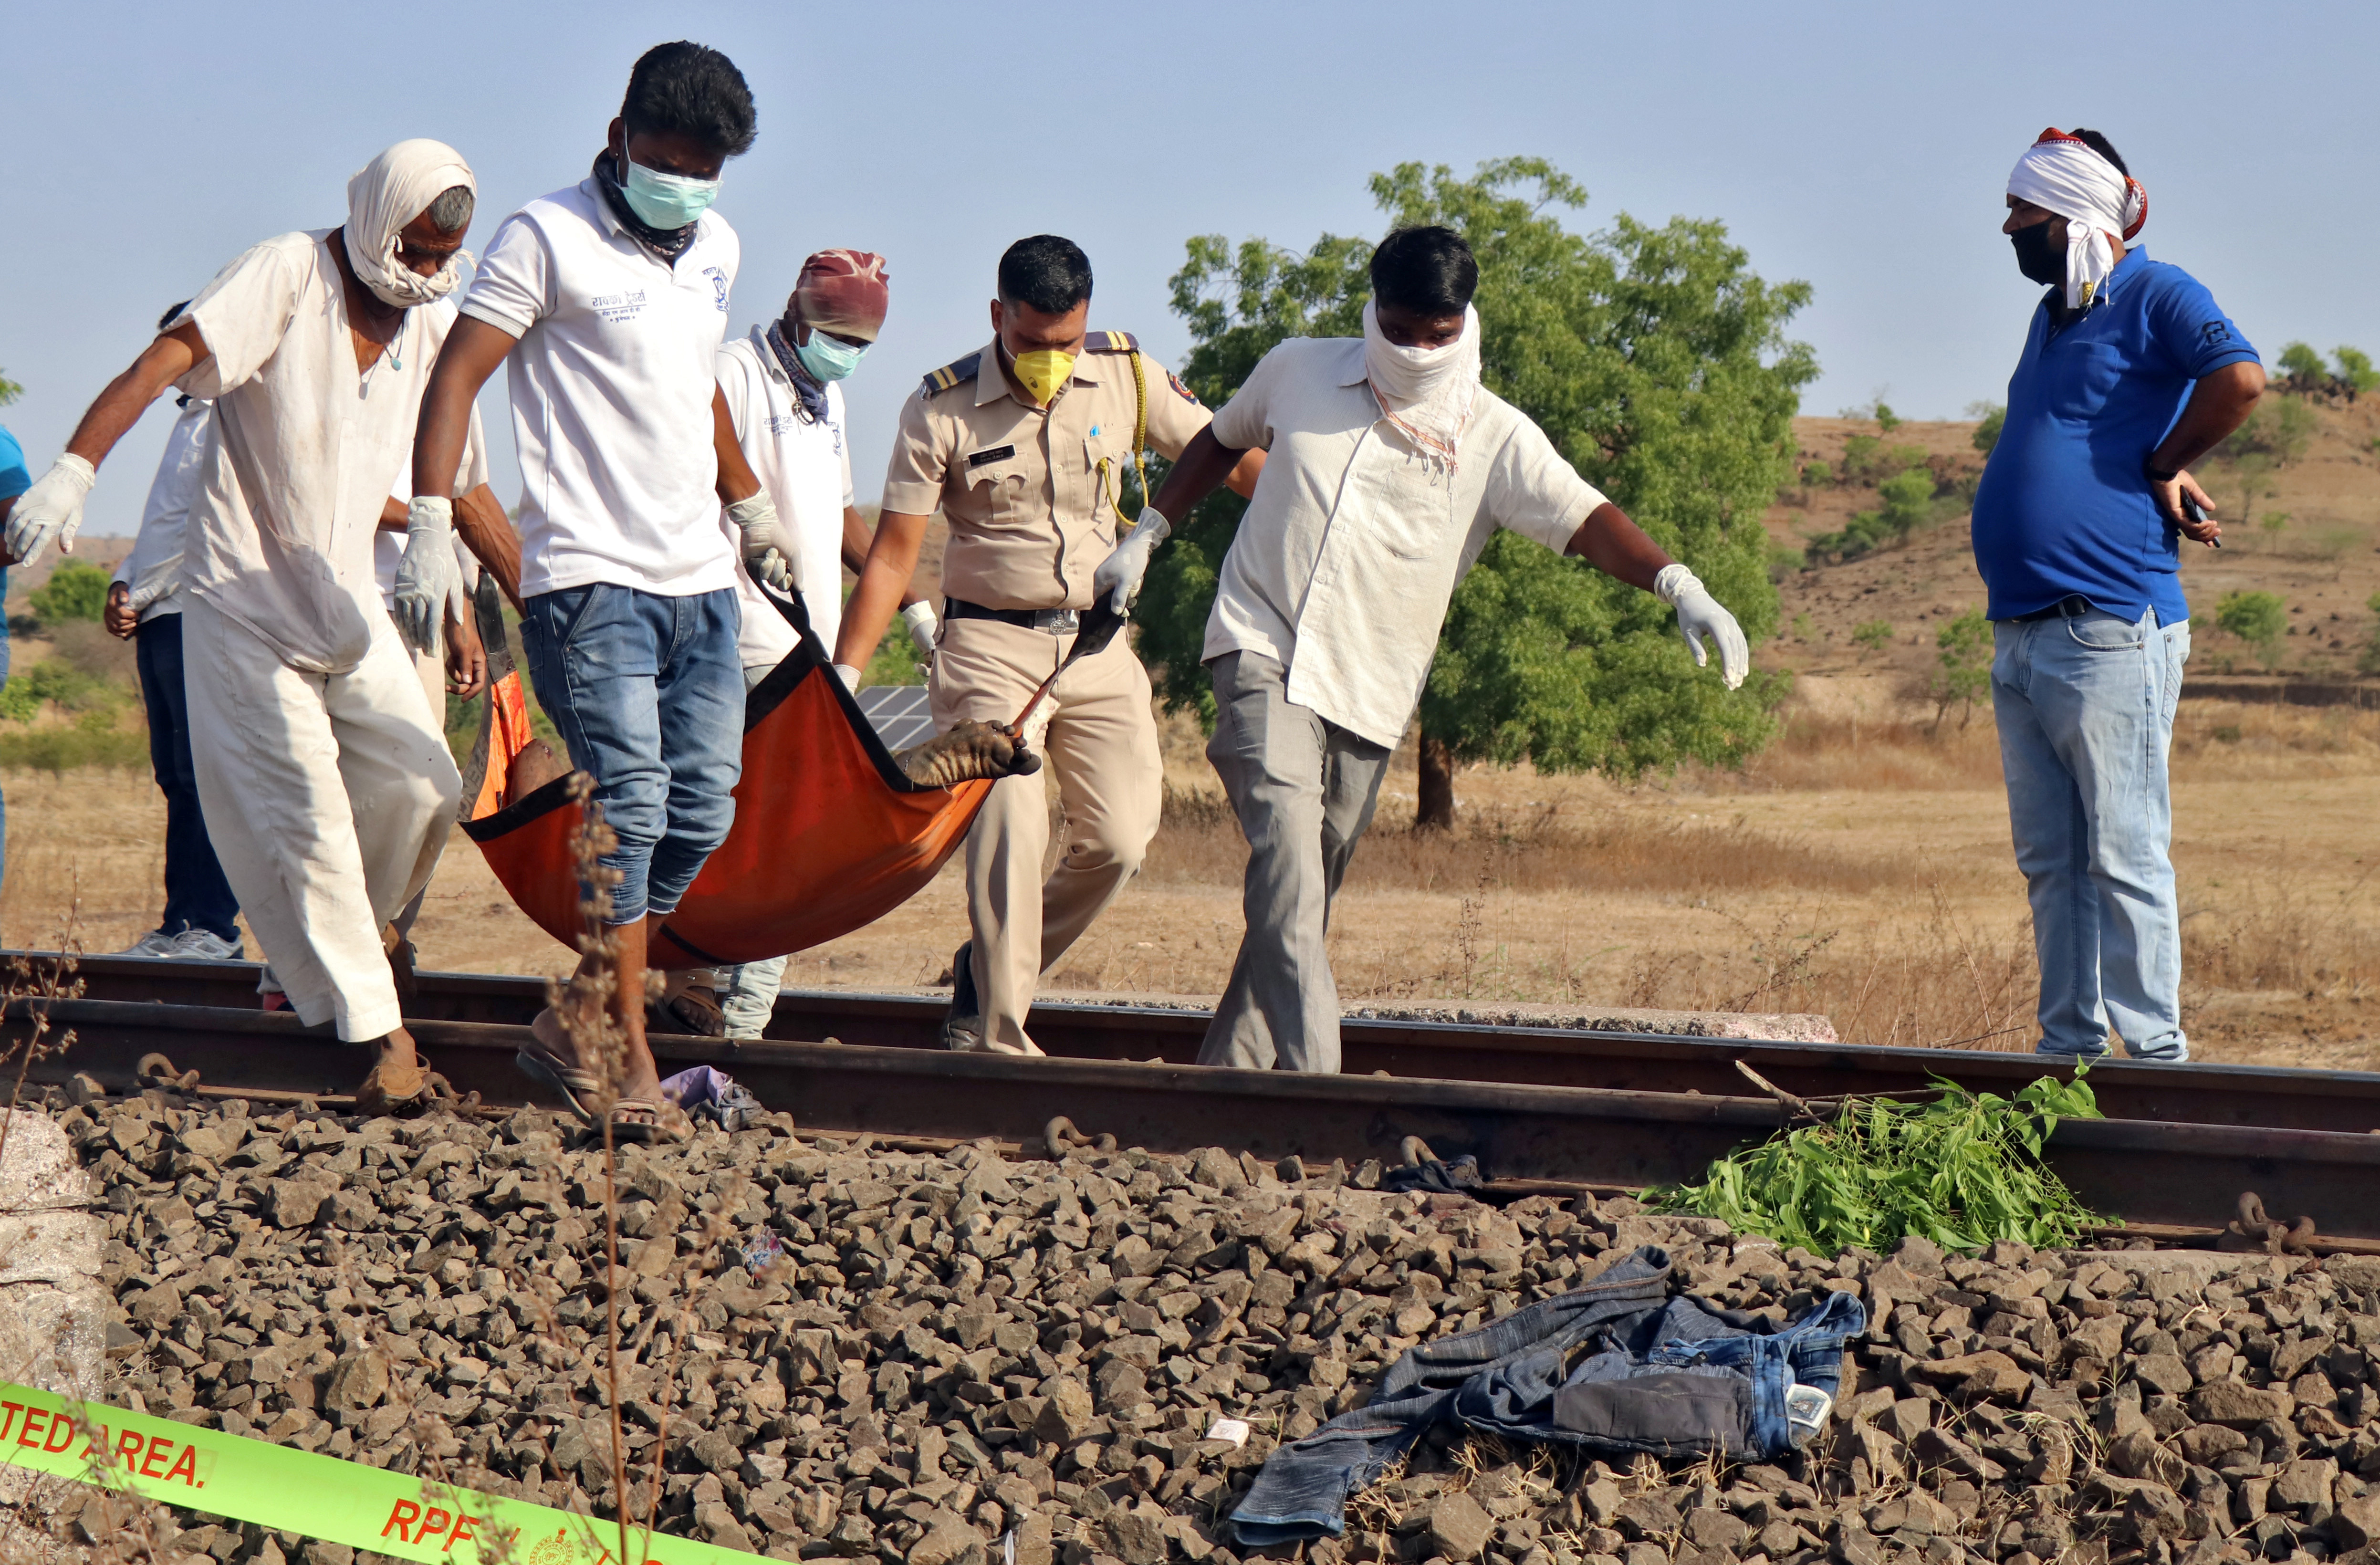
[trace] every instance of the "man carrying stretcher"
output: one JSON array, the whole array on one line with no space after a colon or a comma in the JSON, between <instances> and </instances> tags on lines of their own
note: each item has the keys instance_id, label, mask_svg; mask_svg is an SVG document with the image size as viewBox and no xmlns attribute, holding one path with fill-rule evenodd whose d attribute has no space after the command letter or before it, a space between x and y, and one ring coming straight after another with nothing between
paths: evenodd
<instances>
[{"instance_id":1,"label":"man carrying stretcher","mask_svg":"<svg viewBox=\"0 0 2380 1565\"><path fill-rule=\"evenodd\" d=\"M474 208L476 179L458 153L441 142L411 140L389 148L351 180L345 225L269 238L228 264L91 406L51 471L19 500L8 522L8 549L30 562L54 540L70 547L99 464L168 385L215 404L184 550L185 678L193 768L207 830L227 879L292 1006L309 1025L334 1022L343 1041L374 1044L379 1056L358 1096L366 1113L407 1107L427 1098L427 1074L404 1027L382 931L430 880L457 809L461 781L407 649L373 579L373 534L411 434L430 368L455 318L455 262ZM417 645L433 645L444 579L424 580L410 555L397 580L396 608ZM453 494L468 453L456 438L436 494ZM484 559L502 540L465 535ZM471 452L464 487L479 483L481 458Z\"/></svg>"}]
</instances>

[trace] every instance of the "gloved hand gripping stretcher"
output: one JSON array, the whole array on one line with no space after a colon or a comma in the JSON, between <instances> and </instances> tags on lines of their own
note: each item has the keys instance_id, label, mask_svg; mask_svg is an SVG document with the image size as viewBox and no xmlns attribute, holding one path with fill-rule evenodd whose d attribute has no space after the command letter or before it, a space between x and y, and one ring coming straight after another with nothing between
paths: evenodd
<instances>
[{"instance_id":1,"label":"gloved hand gripping stretcher","mask_svg":"<svg viewBox=\"0 0 2380 1565\"><path fill-rule=\"evenodd\" d=\"M652 936L650 965L670 970L767 959L827 942L880 918L927 885L963 839L995 779L1038 771L1041 761L1022 741L1026 710L1010 728L970 721L896 756L888 751L832 667L798 601L766 593L799 633L797 648L748 694L735 823L679 905ZM582 819L565 762L531 735L519 671L513 665L494 584L483 575L475 605L489 655L490 697L480 734L464 770L465 828L518 907L555 939L574 947L584 923L570 845ZM1121 621L1091 613L1069 659L1103 648Z\"/></svg>"}]
</instances>

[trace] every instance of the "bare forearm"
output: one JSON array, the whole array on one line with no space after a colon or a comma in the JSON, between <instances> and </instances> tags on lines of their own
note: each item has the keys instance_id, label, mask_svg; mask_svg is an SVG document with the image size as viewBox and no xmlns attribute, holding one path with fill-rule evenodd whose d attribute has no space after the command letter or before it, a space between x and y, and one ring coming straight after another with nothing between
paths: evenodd
<instances>
[{"instance_id":1,"label":"bare forearm","mask_svg":"<svg viewBox=\"0 0 2380 1565\"><path fill-rule=\"evenodd\" d=\"M479 392L518 339L477 318L463 317L450 330L422 398L414 449L412 493L417 496L451 496L469 434L472 406Z\"/></svg>"},{"instance_id":2,"label":"bare forearm","mask_svg":"<svg viewBox=\"0 0 2380 1565\"><path fill-rule=\"evenodd\" d=\"M1184 518L1204 500L1231 477L1247 455L1257 455L1260 467L1261 455L1223 446L1208 428L1200 431L1184 448L1151 503L1168 519Z\"/></svg>"},{"instance_id":3,"label":"bare forearm","mask_svg":"<svg viewBox=\"0 0 2380 1565\"><path fill-rule=\"evenodd\" d=\"M2265 389L2265 380L2262 366L2252 361L2242 361L2223 367L2199 381L2176 424L2148 458L2147 466L2160 472L2172 472L2188 467L2239 428L2251 413Z\"/></svg>"},{"instance_id":4,"label":"bare forearm","mask_svg":"<svg viewBox=\"0 0 2380 1565\"><path fill-rule=\"evenodd\" d=\"M849 666L865 667L890 622L913 575L927 520L926 516L889 512L880 516L878 527L857 584L843 614L834 661Z\"/></svg>"},{"instance_id":5,"label":"bare forearm","mask_svg":"<svg viewBox=\"0 0 2380 1565\"><path fill-rule=\"evenodd\" d=\"M194 325L186 324L154 340L128 368L111 381L82 417L65 448L97 467L162 392L209 356Z\"/></svg>"},{"instance_id":6,"label":"bare forearm","mask_svg":"<svg viewBox=\"0 0 2380 1565\"><path fill-rule=\"evenodd\" d=\"M1574 534L1564 553L1583 559L1605 574L1642 589L1650 590L1659 571L1675 562L1615 504L1607 501L1589 514Z\"/></svg>"},{"instance_id":7,"label":"bare forearm","mask_svg":"<svg viewBox=\"0 0 2380 1565\"><path fill-rule=\"evenodd\" d=\"M519 589L521 565L519 539L489 486L480 484L455 503L455 525L467 548L495 578L502 591L517 612L523 609Z\"/></svg>"},{"instance_id":8,"label":"bare forearm","mask_svg":"<svg viewBox=\"0 0 2380 1565\"><path fill-rule=\"evenodd\" d=\"M856 577L863 573L874 535L857 507L845 506L843 519L843 536L840 552L841 564ZM913 579L902 590L899 607L905 611L924 597L916 590Z\"/></svg>"}]
</instances>

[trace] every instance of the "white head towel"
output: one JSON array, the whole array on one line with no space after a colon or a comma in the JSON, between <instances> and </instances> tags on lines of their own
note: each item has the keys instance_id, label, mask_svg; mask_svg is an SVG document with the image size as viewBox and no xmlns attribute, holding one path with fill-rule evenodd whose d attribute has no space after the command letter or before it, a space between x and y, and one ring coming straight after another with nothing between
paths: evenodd
<instances>
[{"instance_id":1,"label":"white head towel","mask_svg":"<svg viewBox=\"0 0 2380 1565\"><path fill-rule=\"evenodd\" d=\"M2143 188L2083 141L2053 127L2046 130L2017 164L2009 179L2008 193L2069 220L2065 302L2069 309L2083 309L2093 300L2116 265L2110 237L2118 235L2129 242L2145 223L2148 206Z\"/></svg>"},{"instance_id":2,"label":"white head towel","mask_svg":"<svg viewBox=\"0 0 2380 1565\"><path fill-rule=\"evenodd\" d=\"M1362 311L1366 374L1388 420L1404 433L1425 455L1442 464L1450 473L1455 470L1458 443L1481 383L1480 321L1475 308L1466 307L1462 333L1455 341L1433 349L1400 346L1388 341L1378 326L1374 302L1366 300Z\"/></svg>"},{"instance_id":3,"label":"white head towel","mask_svg":"<svg viewBox=\"0 0 2380 1565\"><path fill-rule=\"evenodd\" d=\"M476 191L476 176L459 153L444 143L430 139L413 139L392 145L354 176L348 185L349 212L345 232L349 261L360 281L386 304L401 309L435 302L459 285L459 264L469 258L461 250L430 277L419 276L396 260L398 234L446 190L460 185Z\"/></svg>"}]
</instances>

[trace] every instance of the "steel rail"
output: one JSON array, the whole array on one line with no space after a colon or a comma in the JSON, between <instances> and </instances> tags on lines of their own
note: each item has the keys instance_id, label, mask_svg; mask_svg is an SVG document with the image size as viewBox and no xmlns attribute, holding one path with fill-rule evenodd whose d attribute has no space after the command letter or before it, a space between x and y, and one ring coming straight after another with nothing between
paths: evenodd
<instances>
[{"instance_id":1,"label":"steel rail","mask_svg":"<svg viewBox=\"0 0 2380 1565\"><path fill-rule=\"evenodd\" d=\"M1098 1060L1032 1059L878 1046L655 1037L651 1044L665 1070L707 1063L728 1069L771 1109L789 1111L807 1131L1035 1141L1055 1116L1127 1145L1171 1152L1220 1144L1264 1158L1397 1161L1405 1137L1419 1136L1440 1156L1475 1155L1488 1177L1638 1186L1696 1179L1714 1159L1774 1131L1785 1112L1769 1098L1372 1075L1323 1076ZM2313 1215L2325 1235L2380 1239L2380 1134L2105 1120L2061 1122L2049 1143L2048 1163L2089 1207L2140 1223L2202 1224L2230 1210L2240 1190L2257 1190L2272 1211ZM74 1029L74 1047L32 1066L33 1080L62 1083L79 1071L114 1088L134 1085L142 1056L160 1051L214 1087L351 1092L365 1059L285 1013L89 1000L14 1001L11 1018L41 1006L55 1030ZM499 1104L540 1100L511 1058L529 1035L520 1025L426 1020L411 1025L422 1050L456 1090Z\"/></svg>"},{"instance_id":2,"label":"steel rail","mask_svg":"<svg viewBox=\"0 0 2380 1565\"><path fill-rule=\"evenodd\" d=\"M1745 1091L1740 1060L1788 1092L1805 1098L1919 1091L1940 1076L1979 1092L2010 1093L2043 1074L2068 1070L2030 1053L1808 1043L1352 1017L1342 1025L1345 1074L1728 1097ZM2359 1133L2380 1129L2380 1074L2107 1061L2091 1067L2090 1079L2104 1114L2119 1120ZM1211 1013L1199 1010L1073 1002L1042 1002L1028 1019L1036 1041L1053 1058L1194 1063ZM780 996L770 1038L915 1049L937 1049L943 1002L930 997L795 989ZM257 965L103 957L79 959L87 998L236 1008L256 1006ZM543 980L508 976L423 973L406 1013L418 1020L526 1024L544 1002Z\"/></svg>"}]
</instances>

